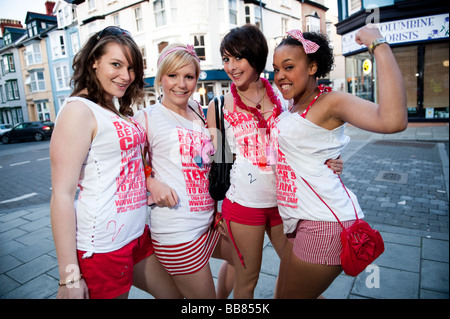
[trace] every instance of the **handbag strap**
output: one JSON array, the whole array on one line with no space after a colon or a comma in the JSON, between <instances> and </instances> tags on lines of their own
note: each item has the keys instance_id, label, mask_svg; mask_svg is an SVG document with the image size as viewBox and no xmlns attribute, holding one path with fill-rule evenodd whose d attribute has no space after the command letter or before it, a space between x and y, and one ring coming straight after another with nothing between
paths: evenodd
<instances>
[{"instance_id":1,"label":"handbag strap","mask_svg":"<svg viewBox=\"0 0 450 319\"><path fill-rule=\"evenodd\" d=\"M332 213L339 223L342 228L345 229L345 228L342 223L334 212L331 208L322 198L312 187L303 177L301 177L302 179L309 187L318 197L326 206ZM344 189L351 201L355 212L356 220L359 220L357 213L356 208L351 197L348 192L339 175L338 177Z\"/></svg>"},{"instance_id":2,"label":"handbag strap","mask_svg":"<svg viewBox=\"0 0 450 319\"><path fill-rule=\"evenodd\" d=\"M219 107L219 102L217 97L214 98L215 106L216 126L220 131L221 132L221 136L222 142L221 147L222 163L225 163L225 139L224 118L223 109L224 101L224 97L222 94L220 97L220 105ZM220 120L219 118L220 115Z\"/></svg>"}]
</instances>

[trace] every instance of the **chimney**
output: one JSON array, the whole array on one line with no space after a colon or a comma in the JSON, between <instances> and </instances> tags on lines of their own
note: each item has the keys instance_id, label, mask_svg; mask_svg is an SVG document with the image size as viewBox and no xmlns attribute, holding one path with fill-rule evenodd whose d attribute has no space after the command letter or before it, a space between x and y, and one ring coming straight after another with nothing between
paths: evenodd
<instances>
[{"instance_id":1,"label":"chimney","mask_svg":"<svg viewBox=\"0 0 450 319\"><path fill-rule=\"evenodd\" d=\"M46 10L46 14L48 15L52 15L54 6L55 6L55 2L51 1L46 1L45 4Z\"/></svg>"},{"instance_id":2,"label":"chimney","mask_svg":"<svg viewBox=\"0 0 450 319\"><path fill-rule=\"evenodd\" d=\"M6 27L12 27L19 28L23 28L21 22L17 20L5 19L0 19L0 24L1 36L3 36L5 26Z\"/></svg>"}]
</instances>

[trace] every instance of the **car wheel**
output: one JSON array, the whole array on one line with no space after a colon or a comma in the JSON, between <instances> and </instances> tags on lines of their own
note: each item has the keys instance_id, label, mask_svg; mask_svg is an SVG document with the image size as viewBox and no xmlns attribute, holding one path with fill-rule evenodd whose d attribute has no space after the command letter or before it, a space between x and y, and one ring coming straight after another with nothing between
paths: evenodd
<instances>
[{"instance_id":1,"label":"car wheel","mask_svg":"<svg viewBox=\"0 0 450 319\"><path fill-rule=\"evenodd\" d=\"M9 142L10 141L8 136L3 136L2 139L1 138L3 144L8 144Z\"/></svg>"},{"instance_id":2,"label":"car wheel","mask_svg":"<svg viewBox=\"0 0 450 319\"><path fill-rule=\"evenodd\" d=\"M43 134L39 133L35 133L34 138L35 141L42 141L43 139Z\"/></svg>"}]
</instances>

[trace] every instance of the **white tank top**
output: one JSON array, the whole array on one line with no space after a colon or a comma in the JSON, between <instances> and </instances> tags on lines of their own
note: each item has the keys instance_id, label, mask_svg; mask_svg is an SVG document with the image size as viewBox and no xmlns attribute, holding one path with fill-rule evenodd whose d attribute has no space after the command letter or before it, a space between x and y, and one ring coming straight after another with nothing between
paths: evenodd
<instances>
[{"instance_id":1,"label":"white tank top","mask_svg":"<svg viewBox=\"0 0 450 319\"><path fill-rule=\"evenodd\" d=\"M363 213L354 194L347 187L348 196L338 176L324 164L327 159L337 158L349 141L349 137L344 134L345 124L331 131L318 126L296 113L285 112L277 118L277 137L278 145L277 168L277 195L279 211L283 221L285 234L295 231L299 219L322 221L337 221L331 212L319 198L301 178L302 176L331 208L341 221L355 220L355 207L359 218L363 218Z\"/></svg>"},{"instance_id":2,"label":"white tank top","mask_svg":"<svg viewBox=\"0 0 450 319\"><path fill-rule=\"evenodd\" d=\"M97 131L83 165L79 180L79 194L75 206L77 222L77 250L87 251L83 257L88 257L95 253L104 253L114 251L122 247L141 235L145 226L147 214L147 197L141 152L145 142L145 130L136 123L134 124L129 122L89 100L79 97L71 97L66 100L62 108L70 101L81 101L90 108L97 122Z\"/></svg>"},{"instance_id":3,"label":"white tank top","mask_svg":"<svg viewBox=\"0 0 450 319\"><path fill-rule=\"evenodd\" d=\"M176 191L180 201L174 208L162 207L155 207L151 209L150 218L152 238L163 244L170 245L188 242L196 239L206 232L212 223L214 210L214 200L210 197L208 189L209 185L208 177L210 164L197 165L194 154L194 148L202 145L202 140L210 142L210 135L208 130L203 124L199 117L197 122L192 122L166 108L163 104L158 103L139 111L134 118L145 127L145 122L147 117L147 132L150 151L152 169L154 173L154 178L165 183Z\"/></svg>"},{"instance_id":4,"label":"white tank top","mask_svg":"<svg viewBox=\"0 0 450 319\"><path fill-rule=\"evenodd\" d=\"M256 122L251 114L237 111L235 107L234 112L230 112L224 108L225 130L226 137L232 152L237 155L230 173L230 187L225 196L232 202L236 202L243 206L255 208L267 208L277 206L276 194L275 190L276 186L276 178L274 170L274 162L269 164L273 165L259 166L260 159L263 154L268 155L271 143L270 137L261 133ZM267 122L268 127L274 128L273 116L271 116Z\"/></svg>"}]
</instances>

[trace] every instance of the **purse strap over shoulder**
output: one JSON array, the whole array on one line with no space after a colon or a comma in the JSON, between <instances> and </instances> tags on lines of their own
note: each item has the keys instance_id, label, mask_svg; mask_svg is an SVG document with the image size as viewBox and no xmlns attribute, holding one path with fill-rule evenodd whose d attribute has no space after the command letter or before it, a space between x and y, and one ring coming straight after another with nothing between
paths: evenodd
<instances>
[{"instance_id":1,"label":"purse strap over shoulder","mask_svg":"<svg viewBox=\"0 0 450 319\"><path fill-rule=\"evenodd\" d=\"M318 197L326 206L332 213L339 223L342 228L345 229L345 228L342 223L334 212L331 208L322 198L312 187L303 177L301 177L302 179L309 187ZM355 213L356 218L357 222L359 220L355 205L354 205L353 201L350 196L350 195L347 190L340 177L339 175L339 179L346 192L352 203Z\"/></svg>"},{"instance_id":2,"label":"purse strap over shoulder","mask_svg":"<svg viewBox=\"0 0 450 319\"><path fill-rule=\"evenodd\" d=\"M220 102L219 104L219 100L216 96L214 99L215 107L216 127L216 128L220 130L221 134L221 138L221 140L222 138L220 150L221 148L222 163L225 163L225 139L224 118L223 110L224 104L224 97L222 94L220 97Z\"/></svg>"}]
</instances>

